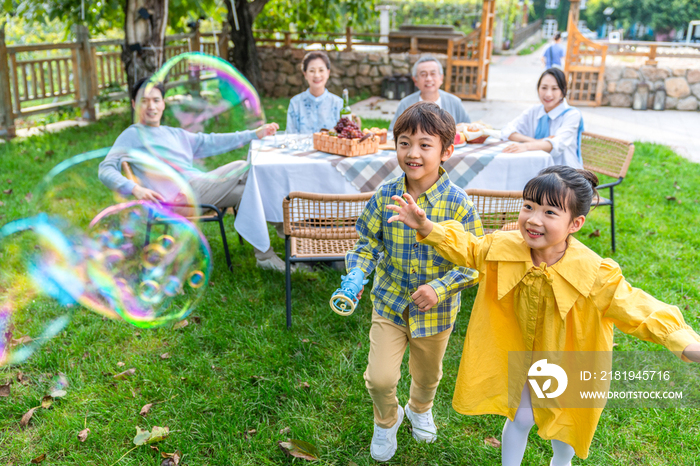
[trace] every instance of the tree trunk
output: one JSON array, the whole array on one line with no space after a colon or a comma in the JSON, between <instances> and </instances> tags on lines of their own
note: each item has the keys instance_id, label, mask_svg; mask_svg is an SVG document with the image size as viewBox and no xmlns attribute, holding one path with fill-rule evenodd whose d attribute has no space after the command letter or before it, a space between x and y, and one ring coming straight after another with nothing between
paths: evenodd
<instances>
[{"instance_id":1,"label":"tree trunk","mask_svg":"<svg viewBox=\"0 0 700 466\"><path fill-rule=\"evenodd\" d=\"M125 22L125 42L123 46L122 59L127 75L129 93L137 80L152 74L164 63L164 56L165 34L167 24L168 10L168 0L125 0L124 4Z\"/></svg>"},{"instance_id":2,"label":"tree trunk","mask_svg":"<svg viewBox=\"0 0 700 466\"><path fill-rule=\"evenodd\" d=\"M263 84L258 54L252 29L255 18L262 10L268 0L254 0L252 3L247 0L226 0L228 11L228 22L230 26L230 36L234 46L229 51L229 55L228 60L247 78L256 89L261 89ZM237 18L234 18L234 7Z\"/></svg>"}]
</instances>

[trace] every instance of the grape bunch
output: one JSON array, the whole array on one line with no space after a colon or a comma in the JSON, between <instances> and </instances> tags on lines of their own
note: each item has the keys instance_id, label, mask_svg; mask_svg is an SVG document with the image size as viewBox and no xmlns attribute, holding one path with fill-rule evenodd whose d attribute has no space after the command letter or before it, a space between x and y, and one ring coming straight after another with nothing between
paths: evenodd
<instances>
[{"instance_id":1,"label":"grape bunch","mask_svg":"<svg viewBox=\"0 0 700 466\"><path fill-rule=\"evenodd\" d=\"M336 125L334 129L338 135L339 138L348 139L357 139L362 138L363 134L359 127L357 123L347 118L341 118Z\"/></svg>"}]
</instances>

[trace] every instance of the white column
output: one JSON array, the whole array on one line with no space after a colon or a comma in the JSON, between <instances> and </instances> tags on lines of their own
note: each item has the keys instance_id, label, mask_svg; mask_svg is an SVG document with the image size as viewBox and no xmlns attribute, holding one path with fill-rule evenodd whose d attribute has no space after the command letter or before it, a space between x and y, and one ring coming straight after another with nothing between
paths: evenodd
<instances>
[{"instance_id":1,"label":"white column","mask_svg":"<svg viewBox=\"0 0 700 466\"><path fill-rule=\"evenodd\" d=\"M388 38L391 26L390 25L390 12L396 7L389 5L378 5L375 10L380 12L380 32L381 36L380 38L380 42L388 42Z\"/></svg>"}]
</instances>

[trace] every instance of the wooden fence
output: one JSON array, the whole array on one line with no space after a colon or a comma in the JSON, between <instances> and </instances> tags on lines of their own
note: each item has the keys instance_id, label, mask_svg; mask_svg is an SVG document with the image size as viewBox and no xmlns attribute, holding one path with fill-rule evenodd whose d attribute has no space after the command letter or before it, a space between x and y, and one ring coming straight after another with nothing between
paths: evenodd
<instances>
[{"instance_id":1,"label":"wooden fence","mask_svg":"<svg viewBox=\"0 0 700 466\"><path fill-rule=\"evenodd\" d=\"M657 65L656 58L662 57L671 58L700 58L700 44L690 43L692 44L669 42L627 41L613 42L605 41L594 41L608 47L607 55L634 56L638 56L647 57L646 65Z\"/></svg>"},{"instance_id":2,"label":"wooden fence","mask_svg":"<svg viewBox=\"0 0 700 466\"><path fill-rule=\"evenodd\" d=\"M95 120L95 105L97 101L120 100L128 96L127 78L122 61L123 40L90 40L86 27L79 27L75 41L55 44L5 45L4 30L0 28L0 137L13 137L15 133L15 120L32 115L50 112L62 107L71 106L80 108L82 116L89 120ZM411 54L433 51L432 45L418 37L412 37L409 44L402 42L379 42L381 34L354 31L350 26L344 33L326 32L306 32L255 30L256 42L262 46L272 47L303 48L313 45L320 45L324 49L331 45L336 50L353 51L354 47L372 45L400 49L404 48ZM227 59L230 45L226 23L222 32L201 33L197 29L194 33L166 36L164 60L189 51L199 51ZM181 69L174 69L176 77L187 73L184 62Z\"/></svg>"},{"instance_id":3,"label":"wooden fence","mask_svg":"<svg viewBox=\"0 0 700 466\"><path fill-rule=\"evenodd\" d=\"M42 113L51 112L61 107L72 106L80 108L82 116L90 121L95 119L95 105L98 100L120 100L129 95L126 89L127 78L122 61L122 50L123 40L90 40L86 28L78 28L75 41L55 44L6 45L4 31L0 28L0 136L15 137L15 119ZM164 60L189 51L201 51L208 54L227 57L229 45L228 36L217 33L200 33L197 29L194 33L166 36ZM182 69L176 68L173 73L177 76L188 74L183 62Z\"/></svg>"}]
</instances>

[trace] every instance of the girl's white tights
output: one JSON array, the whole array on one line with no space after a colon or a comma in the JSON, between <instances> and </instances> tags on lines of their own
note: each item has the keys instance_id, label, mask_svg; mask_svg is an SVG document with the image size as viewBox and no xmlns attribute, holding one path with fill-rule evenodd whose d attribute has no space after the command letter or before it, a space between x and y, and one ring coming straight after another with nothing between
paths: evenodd
<instances>
[{"instance_id":1,"label":"girl's white tights","mask_svg":"<svg viewBox=\"0 0 700 466\"><path fill-rule=\"evenodd\" d=\"M523 390L520 403L515 416L514 421L506 420L502 435L502 466L520 466L523 458L527 443L528 436L531 429L535 424L529 388L526 384ZM551 442L554 454L552 459L551 466L568 466L573 458L575 453L573 448L569 445L558 440L552 440Z\"/></svg>"}]
</instances>

